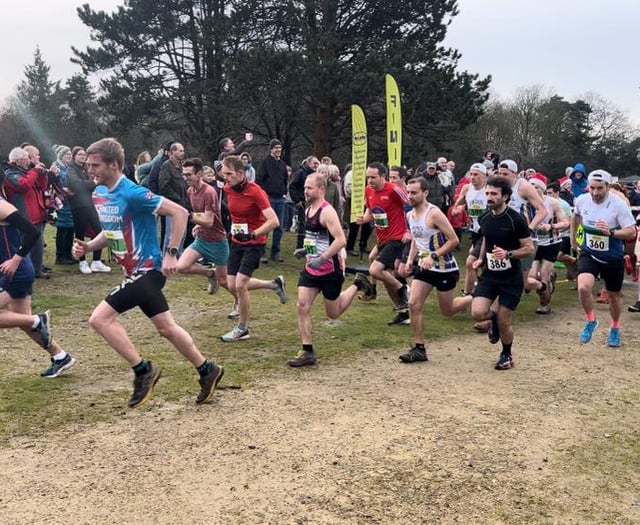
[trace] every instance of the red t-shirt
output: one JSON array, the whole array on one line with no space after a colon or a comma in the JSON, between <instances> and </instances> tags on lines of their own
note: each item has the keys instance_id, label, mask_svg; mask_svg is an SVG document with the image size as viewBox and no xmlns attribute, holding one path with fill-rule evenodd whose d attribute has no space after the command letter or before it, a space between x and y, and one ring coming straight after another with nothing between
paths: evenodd
<instances>
[{"instance_id":1,"label":"red t-shirt","mask_svg":"<svg viewBox=\"0 0 640 525\"><path fill-rule=\"evenodd\" d=\"M381 190L376 191L371 186L367 185L365 191L366 206L372 214L374 219L373 223L376 229L377 244L381 244L395 240L402 240L407 228L404 210L404 206L408 199L406 192L401 188L387 181Z\"/></svg>"},{"instance_id":2,"label":"red t-shirt","mask_svg":"<svg viewBox=\"0 0 640 525\"><path fill-rule=\"evenodd\" d=\"M266 222L262 211L271 207L267 194L255 182L248 182L242 191L237 191L226 184L223 189L227 196L227 202L232 221L231 233L238 232L242 232L249 233L254 231ZM234 243L245 245L264 245L267 241L267 235L261 235L250 241L244 242L237 242L233 236L231 238Z\"/></svg>"},{"instance_id":3,"label":"red t-shirt","mask_svg":"<svg viewBox=\"0 0 640 525\"><path fill-rule=\"evenodd\" d=\"M215 189L204 182L198 190L193 187L188 187L187 194L190 200L191 206L194 213L203 213L212 210L214 218L212 227L199 225L199 230L198 237L204 241L220 241L226 239L226 232L222 223L220 207L218 197Z\"/></svg>"}]
</instances>

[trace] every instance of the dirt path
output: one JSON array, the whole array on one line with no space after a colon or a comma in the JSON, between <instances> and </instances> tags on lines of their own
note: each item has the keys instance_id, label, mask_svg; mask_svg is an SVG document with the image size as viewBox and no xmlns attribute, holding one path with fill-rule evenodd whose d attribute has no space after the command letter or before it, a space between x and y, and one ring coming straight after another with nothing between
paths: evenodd
<instances>
[{"instance_id":1,"label":"dirt path","mask_svg":"<svg viewBox=\"0 0 640 525\"><path fill-rule=\"evenodd\" d=\"M640 523L640 476L637 457L640 387L637 382L640 342L639 320L626 313L623 322L624 349L614 351L604 348L605 329L602 324L590 346L574 345L583 318L577 310L540 319L537 324L516 327L516 369L499 373L491 368L497 353L480 334L429 344L430 363L408 366L397 363L397 350L368 352L343 364L322 363L314 370L291 371L245 390L222 390L211 405L195 408L189 399L175 405L154 400L150 410L127 412L115 423L73 428L37 439L17 439L0 451L0 522L4 524L49 523L216 524L627 523ZM615 443L615 456L605 457Z\"/></svg>"}]
</instances>

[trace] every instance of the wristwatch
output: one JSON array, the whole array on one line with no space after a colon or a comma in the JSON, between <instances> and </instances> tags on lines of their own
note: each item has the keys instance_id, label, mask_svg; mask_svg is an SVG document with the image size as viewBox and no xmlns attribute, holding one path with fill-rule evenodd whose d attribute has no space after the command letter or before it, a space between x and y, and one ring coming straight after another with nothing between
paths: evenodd
<instances>
[{"instance_id":1,"label":"wristwatch","mask_svg":"<svg viewBox=\"0 0 640 525\"><path fill-rule=\"evenodd\" d=\"M167 254L177 257L179 253L179 251L177 247L169 247L167 250Z\"/></svg>"},{"instance_id":2,"label":"wristwatch","mask_svg":"<svg viewBox=\"0 0 640 525\"><path fill-rule=\"evenodd\" d=\"M434 261L437 261L439 258L436 252L432 252L431 251L430 256Z\"/></svg>"},{"instance_id":3,"label":"wristwatch","mask_svg":"<svg viewBox=\"0 0 640 525\"><path fill-rule=\"evenodd\" d=\"M512 251L508 251L507 253L507 257L508 259L512 259L513 257L513 253Z\"/></svg>"}]
</instances>

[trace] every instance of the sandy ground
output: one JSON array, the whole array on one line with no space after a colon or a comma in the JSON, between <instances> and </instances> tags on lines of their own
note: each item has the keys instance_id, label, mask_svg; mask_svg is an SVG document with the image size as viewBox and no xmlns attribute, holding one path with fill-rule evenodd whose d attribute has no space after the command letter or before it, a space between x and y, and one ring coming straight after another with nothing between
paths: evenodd
<instances>
[{"instance_id":1,"label":"sandy ground","mask_svg":"<svg viewBox=\"0 0 640 525\"><path fill-rule=\"evenodd\" d=\"M290 370L244 390L222 388L209 406L196 407L191 399L169 404L158 394L145 410L123 411L114 423L72 427L35 438L17 438L0 450L0 523L103 524L362 524L483 523L640 523L640 476L634 456L605 457L609 442L623 446L629 436L637 436L639 392L637 377L640 335L638 314L623 314L623 349L606 349L604 322L589 345L576 344L583 317L576 308L564 316L557 313L516 329L516 369L500 373L492 368L499 349L488 344L486 335L471 335L428 344L430 362L409 366L397 362L398 349L366 352L340 364L322 362L314 369Z\"/></svg>"}]
</instances>

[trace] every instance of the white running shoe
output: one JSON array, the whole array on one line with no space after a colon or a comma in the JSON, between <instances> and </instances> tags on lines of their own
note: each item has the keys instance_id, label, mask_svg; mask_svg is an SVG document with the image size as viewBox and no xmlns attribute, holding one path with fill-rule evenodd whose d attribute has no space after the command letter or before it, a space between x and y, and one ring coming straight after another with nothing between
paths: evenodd
<instances>
[{"instance_id":1,"label":"white running shoe","mask_svg":"<svg viewBox=\"0 0 640 525\"><path fill-rule=\"evenodd\" d=\"M111 272L111 268L110 267L105 265L102 261L98 260L99 261L93 261L90 268L92 272L105 273Z\"/></svg>"},{"instance_id":2,"label":"white running shoe","mask_svg":"<svg viewBox=\"0 0 640 525\"><path fill-rule=\"evenodd\" d=\"M92 270L86 260L82 261L80 261L79 266L80 272L84 274L91 274Z\"/></svg>"},{"instance_id":3,"label":"white running shoe","mask_svg":"<svg viewBox=\"0 0 640 525\"><path fill-rule=\"evenodd\" d=\"M228 318L232 318L231 319L239 317L239 304L235 302L231 311L228 315Z\"/></svg>"}]
</instances>

